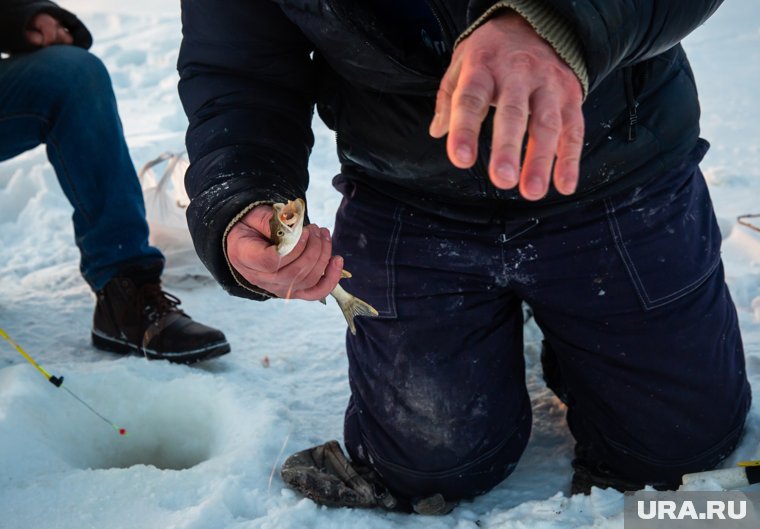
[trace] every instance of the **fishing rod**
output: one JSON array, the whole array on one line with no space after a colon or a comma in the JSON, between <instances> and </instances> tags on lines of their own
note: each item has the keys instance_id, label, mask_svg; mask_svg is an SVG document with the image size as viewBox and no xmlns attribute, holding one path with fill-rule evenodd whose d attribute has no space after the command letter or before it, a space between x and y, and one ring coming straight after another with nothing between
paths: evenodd
<instances>
[{"instance_id":1,"label":"fishing rod","mask_svg":"<svg viewBox=\"0 0 760 529\"><path fill-rule=\"evenodd\" d=\"M127 432L125 428L121 428L98 412L90 405L74 393L66 386L63 385L64 376L54 376L49 373L41 366L16 342L0 327L0 336L10 344L34 367L51 383L55 386L64 390L112 428L120 435L124 436Z\"/></svg>"}]
</instances>

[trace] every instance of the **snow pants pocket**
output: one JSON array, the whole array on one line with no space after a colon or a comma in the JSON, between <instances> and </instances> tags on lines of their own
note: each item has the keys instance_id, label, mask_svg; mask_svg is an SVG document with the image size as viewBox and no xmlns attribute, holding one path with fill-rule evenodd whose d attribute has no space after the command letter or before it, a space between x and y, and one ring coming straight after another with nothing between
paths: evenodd
<instances>
[{"instance_id":1,"label":"snow pants pocket","mask_svg":"<svg viewBox=\"0 0 760 529\"><path fill-rule=\"evenodd\" d=\"M699 148L683 164L643 188L638 188L622 197L604 200L609 227L614 243L644 310L652 310L687 295L701 285L713 273L720 262L721 237L705 181L697 165L703 153Z\"/></svg>"}]
</instances>

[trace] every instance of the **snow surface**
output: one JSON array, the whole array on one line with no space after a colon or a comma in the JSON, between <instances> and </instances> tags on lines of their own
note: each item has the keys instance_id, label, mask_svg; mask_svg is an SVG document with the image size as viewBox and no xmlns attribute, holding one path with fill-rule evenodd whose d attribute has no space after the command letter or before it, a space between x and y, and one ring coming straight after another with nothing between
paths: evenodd
<instances>
[{"instance_id":1,"label":"snow surface","mask_svg":"<svg viewBox=\"0 0 760 529\"><path fill-rule=\"evenodd\" d=\"M186 367L100 353L90 345L89 334L94 298L78 273L78 260L70 220L71 210L40 147L0 165L0 325L51 373L66 376L65 385L129 433L122 437L60 389L56 389L6 343L0 342L0 525L3 529L170 528L196 529L267 528L426 528L430 529L623 527L623 495L598 489L589 497L568 497L572 440L564 424L564 408L542 384L538 356L540 336L535 327L528 330L525 351L534 410L534 430L528 449L513 476L489 494L461 505L449 516L432 518L380 512L320 508L283 487L277 468L288 453L341 435L344 406L348 395L344 341L345 325L337 306L300 302L250 302L230 297L208 279L196 274L188 281L188 267L203 273L188 256L170 257L165 283L194 318L225 330L234 352L200 366ZM703 134L714 146L703 163L725 239L724 256L728 280L739 312L756 404L760 385L760 234L736 224L737 214L760 212L760 107L755 96L760 80L760 18L754 0L732 0L685 42L694 66L703 102ZM176 0L64 0L60 3L78 14L95 35L94 49L111 71L131 152L137 167L164 151L182 151L186 121L176 94L175 64L180 37L179 4ZM319 126L311 168L310 210L313 221L331 228L339 199L328 183L337 169L332 133ZM744 459L760 459L760 407L753 406L746 438L726 466Z\"/></svg>"}]
</instances>

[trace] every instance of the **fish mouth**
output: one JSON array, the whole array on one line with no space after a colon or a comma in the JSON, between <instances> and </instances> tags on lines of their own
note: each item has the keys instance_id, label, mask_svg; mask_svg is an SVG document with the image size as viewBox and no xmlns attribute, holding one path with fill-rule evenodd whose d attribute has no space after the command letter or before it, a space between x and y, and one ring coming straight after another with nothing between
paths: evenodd
<instances>
[{"instance_id":1,"label":"fish mouth","mask_svg":"<svg viewBox=\"0 0 760 529\"><path fill-rule=\"evenodd\" d=\"M289 200L278 212L278 220L282 225L292 231L303 217L304 207L304 203L302 199L298 199L294 201Z\"/></svg>"}]
</instances>

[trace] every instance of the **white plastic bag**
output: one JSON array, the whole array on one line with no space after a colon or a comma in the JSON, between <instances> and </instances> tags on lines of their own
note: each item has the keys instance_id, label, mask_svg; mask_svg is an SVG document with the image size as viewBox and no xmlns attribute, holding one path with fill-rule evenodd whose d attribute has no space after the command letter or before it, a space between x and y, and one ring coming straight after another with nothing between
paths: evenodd
<instances>
[{"instance_id":1,"label":"white plastic bag","mask_svg":"<svg viewBox=\"0 0 760 529\"><path fill-rule=\"evenodd\" d=\"M150 243L161 250L166 258L166 263L163 279L169 279L175 283L211 279L210 275L198 258L193 246L186 220L185 211L190 202L184 187L184 176L189 164L182 153L164 152L156 158L146 163L140 171L138 175L142 187L146 209L146 215L150 230ZM159 178L153 170L165 162L165 167Z\"/></svg>"}]
</instances>

